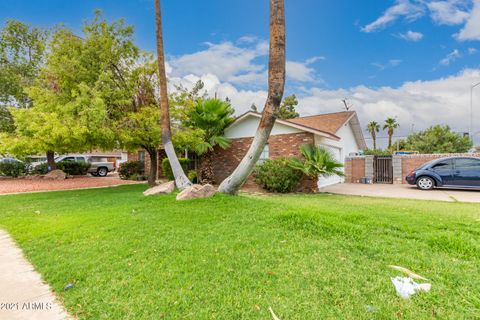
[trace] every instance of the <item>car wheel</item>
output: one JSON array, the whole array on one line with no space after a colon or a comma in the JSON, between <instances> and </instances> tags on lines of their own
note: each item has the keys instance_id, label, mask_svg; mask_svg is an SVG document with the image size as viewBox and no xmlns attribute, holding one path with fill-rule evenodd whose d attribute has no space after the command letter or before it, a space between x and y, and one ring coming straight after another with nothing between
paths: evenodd
<instances>
[{"instance_id":1,"label":"car wheel","mask_svg":"<svg viewBox=\"0 0 480 320\"><path fill-rule=\"evenodd\" d=\"M108 173L108 169L105 167L100 167L99 169L98 167L97 174L98 176L102 177L106 177Z\"/></svg>"},{"instance_id":2,"label":"car wheel","mask_svg":"<svg viewBox=\"0 0 480 320\"><path fill-rule=\"evenodd\" d=\"M91 172L90 174L95 177L99 177L98 176L97 172Z\"/></svg>"},{"instance_id":3,"label":"car wheel","mask_svg":"<svg viewBox=\"0 0 480 320\"><path fill-rule=\"evenodd\" d=\"M419 189L424 190L432 190L435 186L435 182L432 178L425 176L423 176L418 179L416 184Z\"/></svg>"}]
</instances>

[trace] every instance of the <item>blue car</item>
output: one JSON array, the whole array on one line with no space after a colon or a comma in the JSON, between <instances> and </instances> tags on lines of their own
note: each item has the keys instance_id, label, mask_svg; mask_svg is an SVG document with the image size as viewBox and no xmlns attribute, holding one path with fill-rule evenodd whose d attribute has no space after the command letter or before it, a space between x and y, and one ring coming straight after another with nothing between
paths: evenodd
<instances>
[{"instance_id":1,"label":"blue car","mask_svg":"<svg viewBox=\"0 0 480 320\"><path fill-rule=\"evenodd\" d=\"M411 185L415 185L422 190L431 190L436 187L447 188L457 188L480 189L480 158L464 157L450 157L433 160L427 163L409 173L405 180Z\"/></svg>"}]
</instances>

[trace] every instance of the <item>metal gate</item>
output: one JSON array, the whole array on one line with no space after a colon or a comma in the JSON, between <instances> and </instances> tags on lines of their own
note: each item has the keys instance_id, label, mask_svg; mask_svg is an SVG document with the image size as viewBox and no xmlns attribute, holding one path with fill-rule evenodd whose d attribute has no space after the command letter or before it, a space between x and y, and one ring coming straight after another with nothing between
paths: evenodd
<instances>
[{"instance_id":1,"label":"metal gate","mask_svg":"<svg viewBox=\"0 0 480 320\"><path fill-rule=\"evenodd\" d=\"M376 156L374 159L374 182L382 184L393 184L393 169L392 156Z\"/></svg>"}]
</instances>

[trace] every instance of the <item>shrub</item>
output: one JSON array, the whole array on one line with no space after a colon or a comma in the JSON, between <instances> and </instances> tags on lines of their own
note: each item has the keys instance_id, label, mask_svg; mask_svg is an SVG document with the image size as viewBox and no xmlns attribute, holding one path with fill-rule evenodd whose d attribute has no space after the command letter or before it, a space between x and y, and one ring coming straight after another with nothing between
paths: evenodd
<instances>
[{"instance_id":1,"label":"shrub","mask_svg":"<svg viewBox=\"0 0 480 320\"><path fill-rule=\"evenodd\" d=\"M82 161L63 161L56 164L57 168L58 169L64 171L66 174L71 175L86 175L88 171L90 168L90 164L86 162Z\"/></svg>"},{"instance_id":2,"label":"shrub","mask_svg":"<svg viewBox=\"0 0 480 320\"><path fill-rule=\"evenodd\" d=\"M164 158L162 161L162 171L165 177L170 181L174 180L174 176L169 162L168 158ZM187 172L189 168L190 160L186 158L180 158L178 159L185 173L186 172Z\"/></svg>"},{"instance_id":3,"label":"shrub","mask_svg":"<svg viewBox=\"0 0 480 320\"><path fill-rule=\"evenodd\" d=\"M198 183L198 175L196 171L195 170L191 170L189 171L187 176L190 181L195 184Z\"/></svg>"},{"instance_id":4,"label":"shrub","mask_svg":"<svg viewBox=\"0 0 480 320\"><path fill-rule=\"evenodd\" d=\"M48 164L46 163L42 163L33 168L30 173L33 174L38 174L43 175L48 173Z\"/></svg>"},{"instance_id":5,"label":"shrub","mask_svg":"<svg viewBox=\"0 0 480 320\"><path fill-rule=\"evenodd\" d=\"M0 175L7 176L16 177L27 174L26 173L26 167L24 163L15 161L6 161L0 163Z\"/></svg>"},{"instance_id":6,"label":"shrub","mask_svg":"<svg viewBox=\"0 0 480 320\"><path fill-rule=\"evenodd\" d=\"M128 180L134 179L136 181L137 177L143 175L144 171L144 163L140 161L128 161L121 164L118 170L119 175L121 179Z\"/></svg>"},{"instance_id":7,"label":"shrub","mask_svg":"<svg viewBox=\"0 0 480 320\"><path fill-rule=\"evenodd\" d=\"M298 184L302 176L302 175L299 171L294 169L289 166L289 160L284 158L274 159L276 160L268 159L262 164L256 166L254 171L255 177L255 182L267 190L272 192L287 193L294 191Z\"/></svg>"}]
</instances>

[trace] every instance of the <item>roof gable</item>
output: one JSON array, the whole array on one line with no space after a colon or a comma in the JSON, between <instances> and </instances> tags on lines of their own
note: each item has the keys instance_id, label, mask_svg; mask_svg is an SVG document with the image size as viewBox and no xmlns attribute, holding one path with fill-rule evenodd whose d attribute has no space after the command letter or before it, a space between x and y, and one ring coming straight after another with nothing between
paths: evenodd
<instances>
[{"instance_id":1,"label":"roof gable","mask_svg":"<svg viewBox=\"0 0 480 320\"><path fill-rule=\"evenodd\" d=\"M319 130L321 130L335 135L342 126L347 123L348 119L349 121L355 113L354 111L343 112L333 113L311 116L297 118L287 120L290 122L298 124Z\"/></svg>"}]
</instances>

